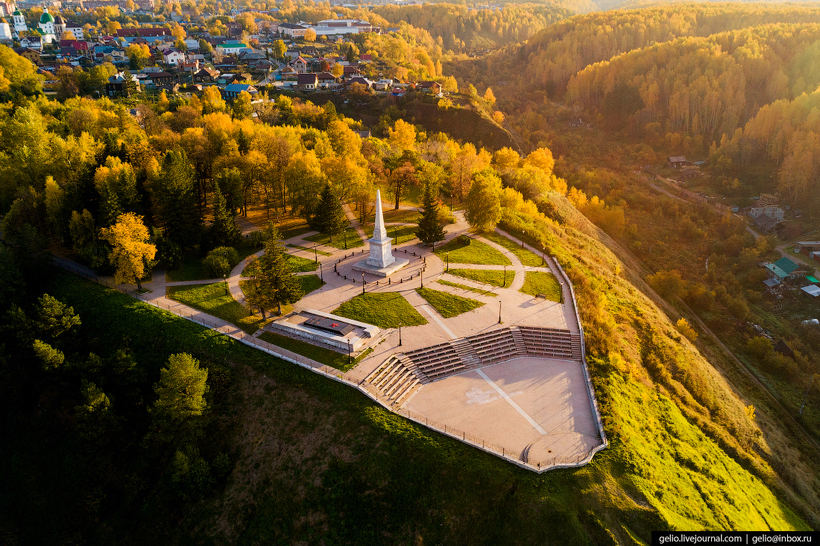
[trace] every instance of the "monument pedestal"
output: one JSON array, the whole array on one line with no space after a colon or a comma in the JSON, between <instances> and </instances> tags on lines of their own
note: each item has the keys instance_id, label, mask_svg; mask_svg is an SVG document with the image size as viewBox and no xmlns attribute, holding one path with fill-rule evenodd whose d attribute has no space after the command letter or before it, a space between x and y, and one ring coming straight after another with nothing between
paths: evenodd
<instances>
[{"instance_id":1,"label":"monument pedestal","mask_svg":"<svg viewBox=\"0 0 820 546\"><path fill-rule=\"evenodd\" d=\"M406 266L409 262L409 259L397 258L392 255L392 243L384 227L382 207L380 197L380 191L377 189L376 203L375 224L373 237L368 240L370 244L368 258L357 263L353 266L353 270L364 273L368 273L377 276L386 277Z\"/></svg>"}]
</instances>

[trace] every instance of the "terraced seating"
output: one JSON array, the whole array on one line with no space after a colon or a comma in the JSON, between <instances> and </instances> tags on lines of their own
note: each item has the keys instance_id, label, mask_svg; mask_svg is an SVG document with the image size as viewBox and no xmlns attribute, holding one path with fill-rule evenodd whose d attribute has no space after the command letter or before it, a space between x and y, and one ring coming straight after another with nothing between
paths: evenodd
<instances>
[{"instance_id":1,"label":"terraced seating","mask_svg":"<svg viewBox=\"0 0 820 546\"><path fill-rule=\"evenodd\" d=\"M502 328L408 352L393 355L363 380L372 386L383 400L392 405L402 405L421 385L473 369L523 356L538 356L551 358L581 360L581 348L580 335L566 330L525 326L514 326L509 328Z\"/></svg>"},{"instance_id":2,"label":"terraced seating","mask_svg":"<svg viewBox=\"0 0 820 546\"><path fill-rule=\"evenodd\" d=\"M566 330L520 326L519 328L528 354L553 358L580 360L581 356L580 336Z\"/></svg>"}]
</instances>

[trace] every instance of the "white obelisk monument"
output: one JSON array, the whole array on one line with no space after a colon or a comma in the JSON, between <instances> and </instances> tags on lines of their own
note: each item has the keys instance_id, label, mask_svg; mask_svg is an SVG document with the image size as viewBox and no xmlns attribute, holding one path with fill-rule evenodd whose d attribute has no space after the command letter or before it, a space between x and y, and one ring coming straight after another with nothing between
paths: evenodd
<instances>
[{"instance_id":1,"label":"white obelisk monument","mask_svg":"<svg viewBox=\"0 0 820 546\"><path fill-rule=\"evenodd\" d=\"M397 258L392 255L392 241L387 235L386 229L384 225L382 205L380 197L380 191L377 190L376 200L375 223L373 236L368 241L370 245L368 258L355 264L353 268L354 270L379 276L386 277L404 267L410 262L407 259Z\"/></svg>"}]
</instances>

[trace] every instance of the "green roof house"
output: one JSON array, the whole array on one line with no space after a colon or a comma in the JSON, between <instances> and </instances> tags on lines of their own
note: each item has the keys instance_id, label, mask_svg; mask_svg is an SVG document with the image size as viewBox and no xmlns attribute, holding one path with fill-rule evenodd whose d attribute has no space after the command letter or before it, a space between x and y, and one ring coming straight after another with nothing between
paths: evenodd
<instances>
[{"instance_id":1,"label":"green roof house","mask_svg":"<svg viewBox=\"0 0 820 546\"><path fill-rule=\"evenodd\" d=\"M779 260L765 266L775 277L781 280L790 278L801 268L798 264L786 257L784 257Z\"/></svg>"}]
</instances>

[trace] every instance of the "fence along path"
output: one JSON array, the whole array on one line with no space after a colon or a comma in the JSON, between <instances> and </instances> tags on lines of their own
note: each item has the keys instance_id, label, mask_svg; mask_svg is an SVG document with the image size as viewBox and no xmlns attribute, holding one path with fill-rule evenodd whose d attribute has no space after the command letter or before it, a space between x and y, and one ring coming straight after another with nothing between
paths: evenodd
<instances>
[{"instance_id":1,"label":"fence along path","mask_svg":"<svg viewBox=\"0 0 820 546\"><path fill-rule=\"evenodd\" d=\"M511 463L528 470L540 473L557 468L568 468L582 466L588 463L596 453L608 445L601 426L594 395L590 398L593 404L595 418L602 435L603 444L598 446L582 457L565 458L555 457L540 461L528 461L526 447L522 452L492 443L463 431L386 402L375 388L364 381L357 382L341 371L251 336L229 323L215 319L211 320L204 317L204 313L181 304L169 305L161 305L153 301L142 300L137 294L96 275L93 271L71 261L59 258L53 261L55 266L127 295L143 302L210 329L276 357L356 389L381 406L418 424L462 442L473 447L502 458ZM584 374L591 393L591 385L584 360Z\"/></svg>"}]
</instances>

